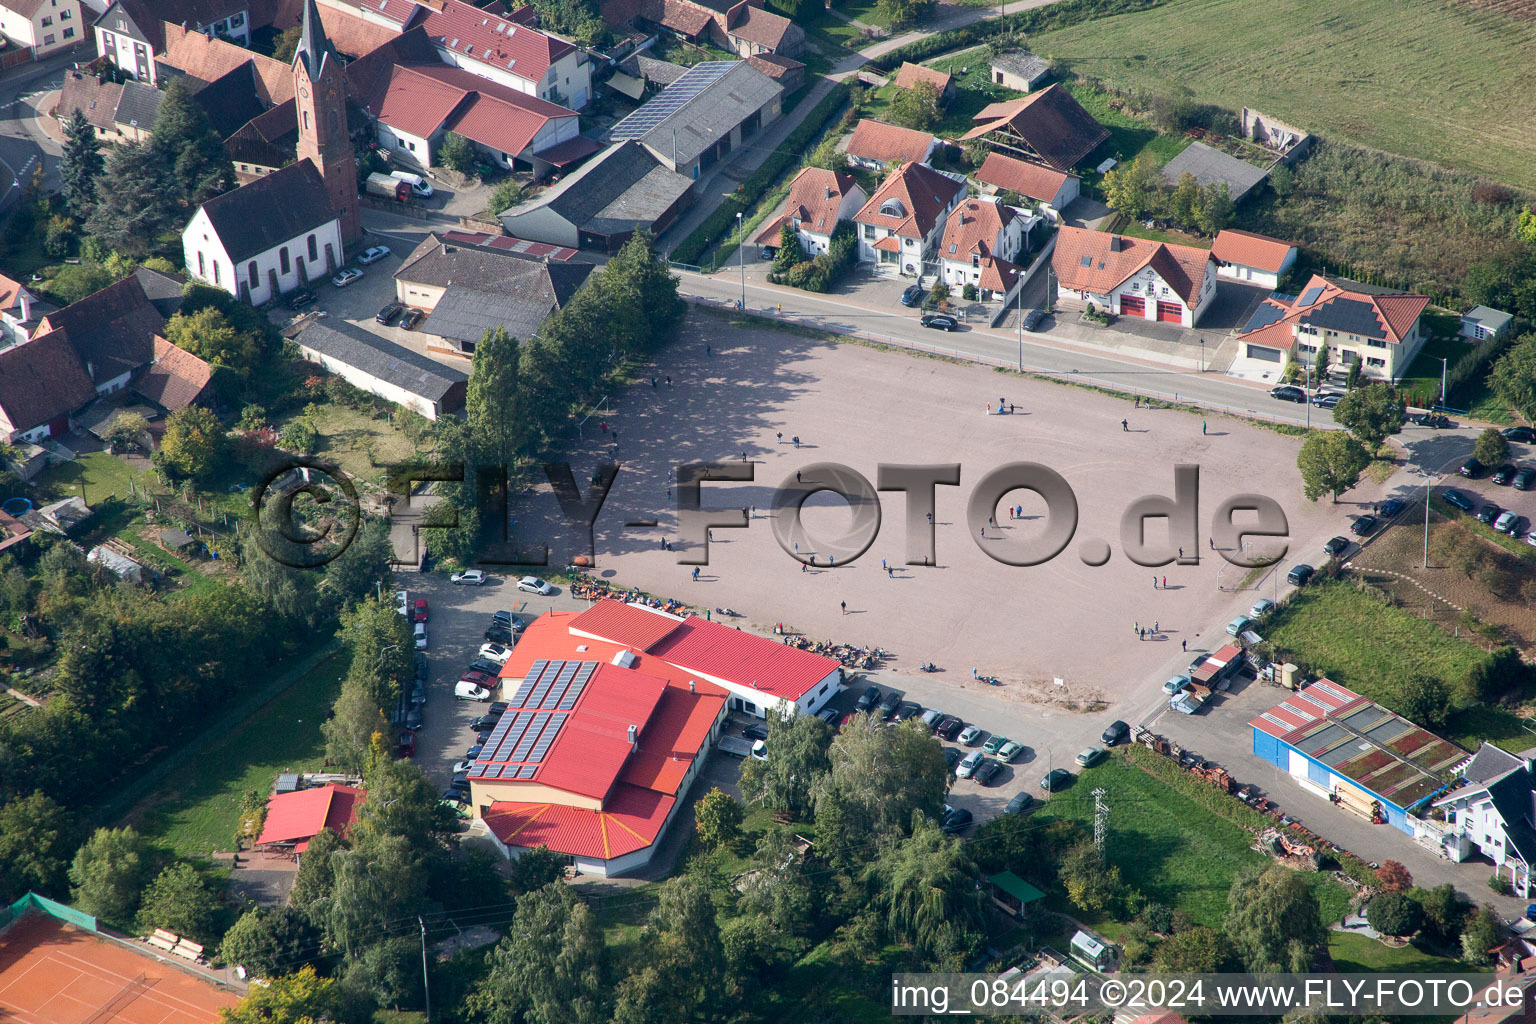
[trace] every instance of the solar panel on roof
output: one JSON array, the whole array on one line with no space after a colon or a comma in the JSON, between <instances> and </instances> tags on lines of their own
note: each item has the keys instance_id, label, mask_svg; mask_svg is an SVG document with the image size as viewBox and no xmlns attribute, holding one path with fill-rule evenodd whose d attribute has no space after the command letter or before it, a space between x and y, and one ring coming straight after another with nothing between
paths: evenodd
<instances>
[{"instance_id":1,"label":"solar panel on roof","mask_svg":"<svg viewBox=\"0 0 1536 1024\"><path fill-rule=\"evenodd\" d=\"M657 127L737 65L739 61L701 62L693 66L649 101L623 119L610 130L610 137L616 140L639 138Z\"/></svg>"},{"instance_id":2,"label":"solar panel on roof","mask_svg":"<svg viewBox=\"0 0 1536 1024\"><path fill-rule=\"evenodd\" d=\"M1304 306L1308 306L1314 303L1324 290L1323 286L1315 286L1306 290L1302 295L1299 301L1299 305Z\"/></svg>"}]
</instances>

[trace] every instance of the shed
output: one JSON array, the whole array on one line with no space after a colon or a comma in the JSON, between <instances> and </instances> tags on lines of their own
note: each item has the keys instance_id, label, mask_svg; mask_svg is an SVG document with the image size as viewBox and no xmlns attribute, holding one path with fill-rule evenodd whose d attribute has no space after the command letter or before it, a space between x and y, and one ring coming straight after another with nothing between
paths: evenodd
<instances>
[{"instance_id":1,"label":"shed","mask_svg":"<svg viewBox=\"0 0 1536 1024\"><path fill-rule=\"evenodd\" d=\"M1014 916L1021 916L1030 904L1045 897L1043 892L1011 871L1002 871L988 877L991 897L998 906L1006 912Z\"/></svg>"}]
</instances>

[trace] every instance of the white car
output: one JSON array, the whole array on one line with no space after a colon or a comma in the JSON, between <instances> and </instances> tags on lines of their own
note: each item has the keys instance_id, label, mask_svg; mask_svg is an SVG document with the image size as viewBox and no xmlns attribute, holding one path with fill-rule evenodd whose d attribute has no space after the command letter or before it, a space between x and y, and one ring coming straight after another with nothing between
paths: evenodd
<instances>
[{"instance_id":1,"label":"white car","mask_svg":"<svg viewBox=\"0 0 1536 1024\"><path fill-rule=\"evenodd\" d=\"M370 265L390 255L391 251L388 246L380 245L370 247L364 250L358 257L358 263L364 265Z\"/></svg>"},{"instance_id":2,"label":"white car","mask_svg":"<svg viewBox=\"0 0 1536 1024\"><path fill-rule=\"evenodd\" d=\"M969 746L974 745L980 738L983 732L977 726L968 726L959 733L958 738L958 742L963 745Z\"/></svg>"},{"instance_id":3,"label":"white car","mask_svg":"<svg viewBox=\"0 0 1536 1024\"><path fill-rule=\"evenodd\" d=\"M338 288L343 288L364 276L363 271L356 268L344 268L331 278L331 283Z\"/></svg>"},{"instance_id":4,"label":"white car","mask_svg":"<svg viewBox=\"0 0 1536 1024\"><path fill-rule=\"evenodd\" d=\"M401 616L409 616L409 598L408 591L404 590L399 590L394 593L396 610Z\"/></svg>"},{"instance_id":5,"label":"white car","mask_svg":"<svg viewBox=\"0 0 1536 1024\"><path fill-rule=\"evenodd\" d=\"M545 596L550 595L554 589L549 583L537 577L531 576L524 576L517 583L517 590Z\"/></svg>"},{"instance_id":6,"label":"white car","mask_svg":"<svg viewBox=\"0 0 1536 1024\"><path fill-rule=\"evenodd\" d=\"M494 643L485 643L479 649L478 653L479 657L498 664L504 664L509 658L512 652L510 648Z\"/></svg>"},{"instance_id":7,"label":"white car","mask_svg":"<svg viewBox=\"0 0 1536 1024\"><path fill-rule=\"evenodd\" d=\"M1180 674L1169 679L1163 684L1162 689L1164 693L1170 696L1175 696L1184 691L1190 684L1191 680L1189 676Z\"/></svg>"},{"instance_id":8,"label":"white car","mask_svg":"<svg viewBox=\"0 0 1536 1024\"><path fill-rule=\"evenodd\" d=\"M450 578L450 582L455 584L472 585L483 585L486 581L486 576L483 571L476 569L472 569L453 574Z\"/></svg>"}]
</instances>

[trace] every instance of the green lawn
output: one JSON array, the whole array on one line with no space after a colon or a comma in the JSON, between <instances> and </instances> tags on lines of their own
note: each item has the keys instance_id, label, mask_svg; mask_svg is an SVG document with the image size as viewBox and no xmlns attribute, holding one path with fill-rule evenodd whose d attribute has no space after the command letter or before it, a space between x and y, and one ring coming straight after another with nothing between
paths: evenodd
<instances>
[{"instance_id":1,"label":"green lawn","mask_svg":"<svg viewBox=\"0 0 1536 1024\"><path fill-rule=\"evenodd\" d=\"M1370 147L1467 169L1524 187L1536 187L1536 122L1511 113L1536 106L1536 63L1531 62L1531 25L1457 0L1426 0L1410 5L1383 0L1320 6L1310 0L1283 0L1257 5L1248 0L1170 0L1147 10L1091 21L1032 37L1031 50L1064 61L1078 71L1121 86L1170 95L1188 89L1195 99L1236 111L1247 105L1308 131L1348 138Z\"/></svg>"},{"instance_id":2,"label":"green lawn","mask_svg":"<svg viewBox=\"0 0 1536 1024\"><path fill-rule=\"evenodd\" d=\"M1052 796L1035 815L1036 819L1054 817L1076 820L1091 827L1093 808L1092 790L1101 785L1109 791L1108 862L1119 867L1123 880L1153 900L1186 912L1198 923L1218 928L1227 911L1227 895L1234 875L1245 866L1266 863L1270 858L1249 848L1253 837L1247 830L1212 813L1149 774L1116 758L1081 773L1070 789ZM1311 874L1325 921L1338 920L1348 907L1347 893L1326 875Z\"/></svg>"},{"instance_id":3,"label":"green lawn","mask_svg":"<svg viewBox=\"0 0 1536 1024\"><path fill-rule=\"evenodd\" d=\"M1457 959L1444 957L1424 950L1413 944L1396 948L1387 946L1373 938L1355 933L1331 932L1328 944L1335 966L1340 973L1369 973L1373 972L1411 974L1426 973L1477 973L1476 969Z\"/></svg>"},{"instance_id":4,"label":"green lawn","mask_svg":"<svg viewBox=\"0 0 1536 1024\"><path fill-rule=\"evenodd\" d=\"M276 775L283 771L314 771L324 766L324 742L319 728L336 696L345 670L345 659L339 651L323 659L289 689L209 748L193 767L172 775L164 790L135 808L128 817L147 838L185 858L232 850L241 797L250 789L269 794Z\"/></svg>"},{"instance_id":5,"label":"green lawn","mask_svg":"<svg viewBox=\"0 0 1536 1024\"><path fill-rule=\"evenodd\" d=\"M1485 656L1480 648L1403 609L1392 607L1344 582L1321 581L1302 590L1273 614L1267 636L1285 658L1390 707L1398 685L1413 675L1426 675L1456 684Z\"/></svg>"}]
</instances>

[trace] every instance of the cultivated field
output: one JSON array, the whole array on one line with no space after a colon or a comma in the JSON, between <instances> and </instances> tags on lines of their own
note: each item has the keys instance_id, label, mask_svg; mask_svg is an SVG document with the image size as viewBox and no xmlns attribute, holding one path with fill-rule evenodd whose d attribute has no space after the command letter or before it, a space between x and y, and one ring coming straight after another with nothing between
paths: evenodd
<instances>
[{"instance_id":1,"label":"cultivated field","mask_svg":"<svg viewBox=\"0 0 1536 1024\"><path fill-rule=\"evenodd\" d=\"M1432 0L1407 4L1382 0L1320 5L1306 0L1173 0L1154 9L1090 22L1035 37L1031 47L1043 55L1064 59L1076 70L1120 85L1171 95L1188 88L1196 99L1237 110L1246 105L1311 131L1345 137L1366 146L1463 168L1523 187L1536 186L1536 123L1522 113L1536 104L1536 66L1530 59L1534 26L1484 5ZM1512 4L1498 4L1497 8L1514 13Z\"/></svg>"}]
</instances>

